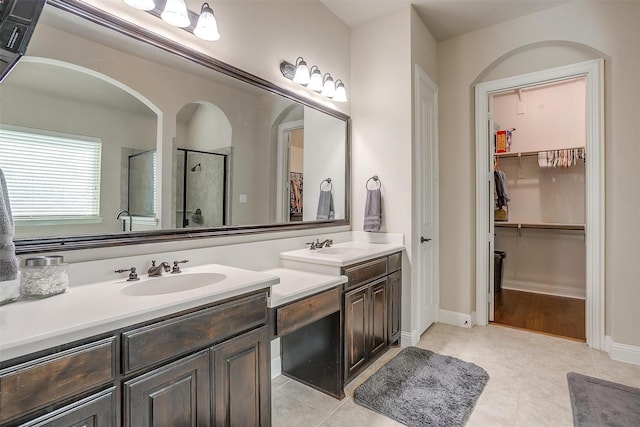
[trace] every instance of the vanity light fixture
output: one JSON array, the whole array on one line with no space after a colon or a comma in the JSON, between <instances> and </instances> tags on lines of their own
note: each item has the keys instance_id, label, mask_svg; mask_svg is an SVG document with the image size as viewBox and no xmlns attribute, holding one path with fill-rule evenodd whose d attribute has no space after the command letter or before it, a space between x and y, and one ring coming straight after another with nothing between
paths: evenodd
<instances>
[{"instance_id":1,"label":"vanity light fixture","mask_svg":"<svg viewBox=\"0 0 640 427\"><path fill-rule=\"evenodd\" d=\"M198 37L204 40L211 41L215 41L220 39L220 35L218 29L217 22L214 13L209 4L205 2L201 8L201 13L198 19L196 27L194 30L194 34Z\"/></svg>"},{"instance_id":2,"label":"vanity light fixture","mask_svg":"<svg viewBox=\"0 0 640 427\"><path fill-rule=\"evenodd\" d=\"M341 79L338 79L335 83L335 93L332 99L336 102L347 102L347 98L346 89L344 84Z\"/></svg>"},{"instance_id":3,"label":"vanity light fixture","mask_svg":"<svg viewBox=\"0 0 640 427\"><path fill-rule=\"evenodd\" d=\"M311 72L309 84L307 86L309 89L318 92L319 92L323 89L322 75L320 71L317 66L315 66L315 65L311 67Z\"/></svg>"},{"instance_id":4,"label":"vanity light fixture","mask_svg":"<svg viewBox=\"0 0 640 427\"><path fill-rule=\"evenodd\" d=\"M335 84L333 79L329 73L325 73L324 77L323 78L323 86L321 94L322 95L332 99L335 94Z\"/></svg>"},{"instance_id":5,"label":"vanity light fixture","mask_svg":"<svg viewBox=\"0 0 640 427\"><path fill-rule=\"evenodd\" d=\"M154 0L123 0L126 4L130 6L140 10L147 11L153 10L156 6Z\"/></svg>"},{"instance_id":6,"label":"vanity light fixture","mask_svg":"<svg viewBox=\"0 0 640 427\"><path fill-rule=\"evenodd\" d=\"M187 27L191 24L189 17L187 8L184 0L167 0L163 12L161 13L161 17L163 20L171 25L182 28Z\"/></svg>"},{"instance_id":7,"label":"vanity light fixture","mask_svg":"<svg viewBox=\"0 0 640 427\"><path fill-rule=\"evenodd\" d=\"M220 40L220 35L216 18L212 8L207 2L203 3L201 7L200 15L188 9L184 0L122 0L128 5L140 10L146 11L173 26L181 28L192 33L199 38L204 40L211 41Z\"/></svg>"},{"instance_id":8,"label":"vanity light fixture","mask_svg":"<svg viewBox=\"0 0 640 427\"><path fill-rule=\"evenodd\" d=\"M293 79L294 82L303 85L307 85L310 80L310 73L307 64L302 57L298 57L296 61L296 66L295 73Z\"/></svg>"},{"instance_id":9,"label":"vanity light fixture","mask_svg":"<svg viewBox=\"0 0 640 427\"><path fill-rule=\"evenodd\" d=\"M324 78L318 67L314 64L310 69L302 57L297 57L295 65L285 61L281 62L280 69L284 77L288 78L294 82L305 86L309 89L329 98L337 102L347 102L347 98L345 86L341 79L335 82L330 73L325 73Z\"/></svg>"}]
</instances>

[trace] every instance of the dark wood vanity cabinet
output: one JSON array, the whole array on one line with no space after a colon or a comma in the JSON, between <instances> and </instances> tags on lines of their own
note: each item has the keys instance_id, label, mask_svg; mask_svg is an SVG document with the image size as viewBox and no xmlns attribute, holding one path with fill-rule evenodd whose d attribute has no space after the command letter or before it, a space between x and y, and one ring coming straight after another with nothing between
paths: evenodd
<instances>
[{"instance_id":1,"label":"dark wood vanity cabinet","mask_svg":"<svg viewBox=\"0 0 640 427\"><path fill-rule=\"evenodd\" d=\"M372 361L376 359L389 345L399 342L400 335L401 307L401 252L391 255L351 266L344 267L342 271L350 280L345 284L344 303L344 332L345 366L344 373L346 383Z\"/></svg>"},{"instance_id":2,"label":"dark wood vanity cabinet","mask_svg":"<svg viewBox=\"0 0 640 427\"><path fill-rule=\"evenodd\" d=\"M105 338L85 340L49 351L43 355L21 357L18 362L0 369L0 426L90 427L117 426L269 426L271 417L270 382L270 336L267 324L267 294L265 289L200 308L194 309L136 326L115 331Z\"/></svg>"}]
</instances>

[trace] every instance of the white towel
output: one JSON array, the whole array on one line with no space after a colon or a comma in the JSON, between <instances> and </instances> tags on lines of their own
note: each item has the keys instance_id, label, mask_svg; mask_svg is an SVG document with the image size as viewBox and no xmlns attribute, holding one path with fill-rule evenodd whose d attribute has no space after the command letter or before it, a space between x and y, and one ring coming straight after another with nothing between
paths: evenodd
<instances>
[{"instance_id":1,"label":"white towel","mask_svg":"<svg viewBox=\"0 0 640 427\"><path fill-rule=\"evenodd\" d=\"M371 190L367 190L367 194L364 215L364 225L363 227L364 231L379 231L381 226L381 192L379 188Z\"/></svg>"},{"instance_id":2,"label":"white towel","mask_svg":"<svg viewBox=\"0 0 640 427\"><path fill-rule=\"evenodd\" d=\"M14 280L16 279L19 265L15 252L15 247L13 241L14 225L6 182L4 175L0 168L0 282Z\"/></svg>"},{"instance_id":3,"label":"white towel","mask_svg":"<svg viewBox=\"0 0 640 427\"><path fill-rule=\"evenodd\" d=\"M319 197L316 220L330 220L334 219L334 208L333 203L332 194L330 190L321 190Z\"/></svg>"}]
</instances>

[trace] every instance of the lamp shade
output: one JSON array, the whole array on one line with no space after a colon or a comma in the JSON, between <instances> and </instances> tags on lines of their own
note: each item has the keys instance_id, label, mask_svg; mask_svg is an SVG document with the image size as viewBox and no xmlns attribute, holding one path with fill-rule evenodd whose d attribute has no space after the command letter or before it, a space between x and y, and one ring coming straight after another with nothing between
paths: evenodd
<instances>
[{"instance_id":1,"label":"lamp shade","mask_svg":"<svg viewBox=\"0 0 640 427\"><path fill-rule=\"evenodd\" d=\"M137 9L147 11L151 10L155 8L155 4L154 0L123 0L125 4L126 4Z\"/></svg>"},{"instance_id":2,"label":"lamp shade","mask_svg":"<svg viewBox=\"0 0 640 427\"><path fill-rule=\"evenodd\" d=\"M296 69L295 74L293 80L294 82L303 85L307 85L310 80L309 68L308 70L307 64L301 56L296 62Z\"/></svg>"},{"instance_id":3,"label":"lamp shade","mask_svg":"<svg viewBox=\"0 0 640 427\"><path fill-rule=\"evenodd\" d=\"M320 92L323 88L322 76L320 71L315 65L311 67L311 72L309 84L306 87L310 89L317 92Z\"/></svg>"},{"instance_id":4,"label":"lamp shade","mask_svg":"<svg viewBox=\"0 0 640 427\"><path fill-rule=\"evenodd\" d=\"M335 84L333 79L329 73L326 73L323 79L323 85L321 95L331 98L334 96L335 92Z\"/></svg>"},{"instance_id":5,"label":"lamp shade","mask_svg":"<svg viewBox=\"0 0 640 427\"><path fill-rule=\"evenodd\" d=\"M347 102L347 96L345 87L343 82L340 79L336 81L335 93L332 99L336 102Z\"/></svg>"},{"instance_id":6,"label":"lamp shade","mask_svg":"<svg viewBox=\"0 0 640 427\"><path fill-rule=\"evenodd\" d=\"M166 22L171 25L178 27L186 27L190 25L190 20L188 14L187 8L184 0L167 0L163 11L161 14L161 18Z\"/></svg>"},{"instance_id":7,"label":"lamp shade","mask_svg":"<svg viewBox=\"0 0 640 427\"><path fill-rule=\"evenodd\" d=\"M220 34L218 28L216 19L214 14L207 2L202 5L202 10L195 29L194 30L194 34L198 37L204 40L211 41L220 40Z\"/></svg>"}]
</instances>

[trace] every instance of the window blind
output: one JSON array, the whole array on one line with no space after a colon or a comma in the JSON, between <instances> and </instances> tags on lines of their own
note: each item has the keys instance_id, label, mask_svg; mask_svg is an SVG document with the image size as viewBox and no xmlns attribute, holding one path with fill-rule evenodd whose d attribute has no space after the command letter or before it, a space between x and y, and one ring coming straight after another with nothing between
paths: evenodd
<instances>
[{"instance_id":1,"label":"window blind","mask_svg":"<svg viewBox=\"0 0 640 427\"><path fill-rule=\"evenodd\" d=\"M99 216L100 198L101 141L94 138L41 134L33 132L0 129L0 167L4 173L7 183L13 217L18 220L54 220L85 219Z\"/></svg>"}]
</instances>

